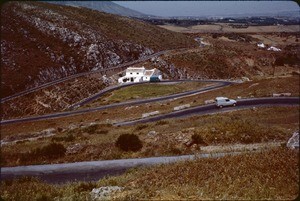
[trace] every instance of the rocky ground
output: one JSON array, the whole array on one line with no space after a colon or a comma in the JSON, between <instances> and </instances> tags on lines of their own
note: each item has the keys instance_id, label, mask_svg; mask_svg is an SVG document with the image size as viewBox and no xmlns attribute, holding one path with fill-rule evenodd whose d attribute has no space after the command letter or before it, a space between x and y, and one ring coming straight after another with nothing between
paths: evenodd
<instances>
[{"instance_id":1,"label":"rocky ground","mask_svg":"<svg viewBox=\"0 0 300 201\"><path fill-rule=\"evenodd\" d=\"M196 43L190 38L182 34L173 32L132 19L104 13L84 8L67 6L62 6L39 2L10 2L3 5L1 11L2 26L1 27L1 83L1 96L4 97L47 82L78 73L83 72L111 67L125 62L132 61L160 50L170 49L179 47L195 47Z\"/></svg>"}]
</instances>

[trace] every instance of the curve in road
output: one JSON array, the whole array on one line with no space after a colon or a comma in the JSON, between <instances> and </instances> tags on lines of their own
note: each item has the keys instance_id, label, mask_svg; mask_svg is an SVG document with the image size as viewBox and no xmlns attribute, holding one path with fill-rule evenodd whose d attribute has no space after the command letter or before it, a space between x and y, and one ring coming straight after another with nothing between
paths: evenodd
<instances>
[{"instance_id":1,"label":"curve in road","mask_svg":"<svg viewBox=\"0 0 300 201\"><path fill-rule=\"evenodd\" d=\"M203 93L212 90L218 89L232 84L236 82L225 81L211 80L195 80L198 82L214 82L219 84L217 85L216 85L199 89L181 93L155 98L145 99L120 103L118 103L102 106L97 107L65 112L55 113L45 115L28 117L16 119L4 120L1 121L0 124L3 125L15 123L34 121L49 119L54 118L70 116L74 115L87 113L121 106L134 105L135 105L154 102L172 99L194 94L199 93ZM78 103L81 105L85 104L89 102L98 98L106 93L125 87L126 87L138 84L143 84L141 83L133 83L131 84L123 85L114 87L103 91L89 98L82 103ZM181 82L185 82L188 80L181 80ZM180 80L175 81L178 82L180 82ZM169 81L165 81L166 84ZM170 81L170 82L174 82L174 81Z\"/></svg>"},{"instance_id":2,"label":"curve in road","mask_svg":"<svg viewBox=\"0 0 300 201\"><path fill-rule=\"evenodd\" d=\"M169 113L141 119L116 123L113 125L118 126L132 125L140 123L146 123L163 120L164 119L176 118L180 118L195 115L201 115L219 113L242 109L254 107L282 106L291 105L298 105L299 107L299 101L300 101L299 97L280 97L278 98L259 98L245 99L241 99L237 101L237 105L234 107L229 107L223 108L221 109L217 108L215 104L211 104L202 106L199 106L179 111Z\"/></svg>"},{"instance_id":3,"label":"curve in road","mask_svg":"<svg viewBox=\"0 0 300 201\"><path fill-rule=\"evenodd\" d=\"M10 100L36 91L53 85L61 83L68 80L97 73L113 70L126 67L140 62L145 61L153 57L159 56L166 53L167 52L172 50L164 50L148 56L129 62L122 64L119 65L114 67L108 68L92 71L80 73L72 75L53 81L49 82L33 88L23 91L7 97L1 98L1 103L3 103Z\"/></svg>"}]
</instances>

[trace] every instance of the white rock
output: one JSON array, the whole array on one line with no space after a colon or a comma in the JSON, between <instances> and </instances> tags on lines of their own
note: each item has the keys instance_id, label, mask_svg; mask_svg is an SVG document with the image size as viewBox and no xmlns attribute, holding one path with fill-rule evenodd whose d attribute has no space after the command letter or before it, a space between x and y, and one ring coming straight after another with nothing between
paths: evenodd
<instances>
[{"instance_id":1,"label":"white rock","mask_svg":"<svg viewBox=\"0 0 300 201\"><path fill-rule=\"evenodd\" d=\"M152 137L157 135L156 131L149 131L149 133L147 135Z\"/></svg>"},{"instance_id":2,"label":"white rock","mask_svg":"<svg viewBox=\"0 0 300 201\"><path fill-rule=\"evenodd\" d=\"M251 80L247 77L242 77L242 79L241 77L242 81L249 81Z\"/></svg>"},{"instance_id":3,"label":"white rock","mask_svg":"<svg viewBox=\"0 0 300 201\"><path fill-rule=\"evenodd\" d=\"M266 50L273 51L280 51L282 50L273 46L270 47Z\"/></svg>"},{"instance_id":4,"label":"white rock","mask_svg":"<svg viewBox=\"0 0 300 201\"><path fill-rule=\"evenodd\" d=\"M190 104L184 104L186 105L182 105L175 107L174 106L174 111L181 110L187 108L191 107L190 106Z\"/></svg>"},{"instance_id":5,"label":"white rock","mask_svg":"<svg viewBox=\"0 0 300 201\"><path fill-rule=\"evenodd\" d=\"M208 100L205 100L204 103L206 104L210 104L216 102L212 99Z\"/></svg>"},{"instance_id":6,"label":"white rock","mask_svg":"<svg viewBox=\"0 0 300 201\"><path fill-rule=\"evenodd\" d=\"M292 136L288 141L287 143L287 147L292 149L299 148L299 130L298 132L294 132Z\"/></svg>"},{"instance_id":7,"label":"white rock","mask_svg":"<svg viewBox=\"0 0 300 201\"><path fill-rule=\"evenodd\" d=\"M107 187L94 188L90 193L92 201L93 200L99 200L108 199L110 197L111 193L116 192L123 190L123 187L115 186L105 186Z\"/></svg>"},{"instance_id":8,"label":"white rock","mask_svg":"<svg viewBox=\"0 0 300 201\"><path fill-rule=\"evenodd\" d=\"M155 112L146 113L142 114L142 118L145 118L151 116L156 115L160 113L159 111L153 111Z\"/></svg>"}]
</instances>

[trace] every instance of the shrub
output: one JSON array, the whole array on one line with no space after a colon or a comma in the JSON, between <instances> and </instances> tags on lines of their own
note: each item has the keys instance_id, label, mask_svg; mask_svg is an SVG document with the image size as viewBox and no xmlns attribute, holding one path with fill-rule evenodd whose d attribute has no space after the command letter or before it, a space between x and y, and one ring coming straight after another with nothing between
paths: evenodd
<instances>
[{"instance_id":1,"label":"shrub","mask_svg":"<svg viewBox=\"0 0 300 201\"><path fill-rule=\"evenodd\" d=\"M96 183L92 182L81 182L77 183L74 187L74 190L77 192L90 191L94 188L98 187L96 185Z\"/></svg>"},{"instance_id":2,"label":"shrub","mask_svg":"<svg viewBox=\"0 0 300 201\"><path fill-rule=\"evenodd\" d=\"M62 144L55 143L51 143L41 148L39 148L35 149L32 153L33 156L40 157L44 157L49 159L53 159L58 158L65 155L66 149Z\"/></svg>"},{"instance_id":3,"label":"shrub","mask_svg":"<svg viewBox=\"0 0 300 201\"><path fill-rule=\"evenodd\" d=\"M119 136L115 144L118 148L124 151L135 151L133 152L139 151L142 147L143 146L141 140L136 135L132 134L123 134Z\"/></svg>"},{"instance_id":4,"label":"shrub","mask_svg":"<svg viewBox=\"0 0 300 201\"><path fill-rule=\"evenodd\" d=\"M175 147L170 147L172 148L169 148L168 152L173 155L181 155L182 153L182 152L179 148Z\"/></svg>"},{"instance_id":5,"label":"shrub","mask_svg":"<svg viewBox=\"0 0 300 201\"><path fill-rule=\"evenodd\" d=\"M97 134L106 134L110 131L105 129L103 130L97 131Z\"/></svg>"},{"instance_id":6,"label":"shrub","mask_svg":"<svg viewBox=\"0 0 300 201\"><path fill-rule=\"evenodd\" d=\"M155 125L164 125L168 124L168 122L163 120L158 121Z\"/></svg>"},{"instance_id":7,"label":"shrub","mask_svg":"<svg viewBox=\"0 0 300 201\"><path fill-rule=\"evenodd\" d=\"M94 132L98 129L99 125L95 124L93 125L91 125L82 129L84 131L82 132L86 132L90 134L96 133Z\"/></svg>"},{"instance_id":8,"label":"shrub","mask_svg":"<svg viewBox=\"0 0 300 201\"><path fill-rule=\"evenodd\" d=\"M141 124L139 125L134 129L138 131L144 129L148 127L148 125L146 124Z\"/></svg>"},{"instance_id":9,"label":"shrub","mask_svg":"<svg viewBox=\"0 0 300 201\"><path fill-rule=\"evenodd\" d=\"M58 142L62 141L69 142L74 141L75 137L71 134L67 134L66 136L58 137L54 136L56 137L53 137L51 141L56 142L54 141Z\"/></svg>"},{"instance_id":10,"label":"shrub","mask_svg":"<svg viewBox=\"0 0 300 201\"><path fill-rule=\"evenodd\" d=\"M195 144L206 144L203 139L202 136L196 133L192 135L192 142Z\"/></svg>"}]
</instances>

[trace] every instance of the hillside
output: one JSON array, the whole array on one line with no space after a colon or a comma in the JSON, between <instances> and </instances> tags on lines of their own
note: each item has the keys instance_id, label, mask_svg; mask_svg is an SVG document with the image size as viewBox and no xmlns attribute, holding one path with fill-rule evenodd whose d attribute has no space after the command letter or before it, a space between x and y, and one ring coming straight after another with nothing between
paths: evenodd
<instances>
[{"instance_id":1,"label":"hillside","mask_svg":"<svg viewBox=\"0 0 300 201\"><path fill-rule=\"evenodd\" d=\"M126 8L115 3L110 1L47 1L50 3L73 6L90 8L91 9L100 11L113 14L124 16L137 17L144 17L148 16L144 14L134 10L127 8Z\"/></svg>"},{"instance_id":2,"label":"hillside","mask_svg":"<svg viewBox=\"0 0 300 201\"><path fill-rule=\"evenodd\" d=\"M294 74L299 74L299 65L300 59L299 50L300 46L297 38L298 34L292 34L288 33L284 34L280 33L264 34L258 34L254 35L250 34L231 33L217 34L212 33L206 34L198 34L185 34L196 39L201 37L206 44L201 47L174 51L160 56L157 60L144 62L143 65L147 67L155 67L161 70L165 79L240 79L244 77L251 79L273 76L278 76ZM278 52L266 50L268 48L257 48L257 42L262 41L269 46L274 45L282 50Z\"/></svg>"},{"instance_id":3,"label":"hillside","mask_svg":"<svg viewBox=\"0 0 300 201\"><path fill-rule=\"evenodd\" d=\"M196 46L195 41L188 37L179 33L175 33L164 29L135 20L127 18L79 7L64 6L40 2L8 2L2 6L1 13L2 24L1 29L1 65L2 69L1 96L4 97L44 83L70 75L88 71L111 67L126 62L134 60L161 50Z\"/></svg>"}]
</instances>

